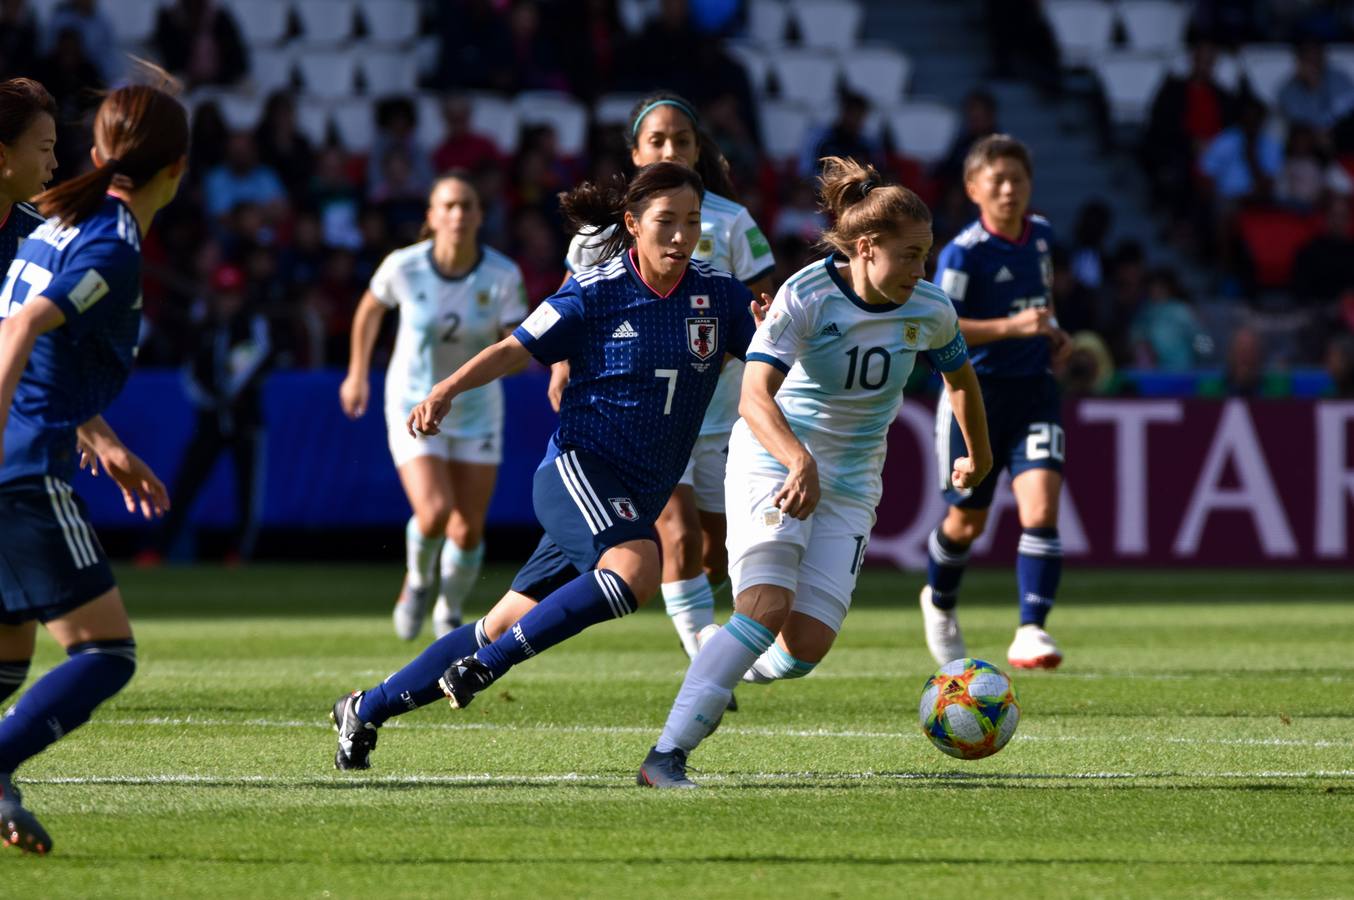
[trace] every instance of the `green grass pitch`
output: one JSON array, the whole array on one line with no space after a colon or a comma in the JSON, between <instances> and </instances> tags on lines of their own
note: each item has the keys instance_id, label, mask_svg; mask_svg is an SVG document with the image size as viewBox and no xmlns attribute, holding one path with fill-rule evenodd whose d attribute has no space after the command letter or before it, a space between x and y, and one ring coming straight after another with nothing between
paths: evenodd
<instances>
[{"instance_id":1,"label":"green grass pitch","mask_svg":"<svg viewBox=\"0 0 1354 900\"><path fill-rule=\"evenodd\" d=\"M387 610L399 580L398 567L255 567L243 569L177 568L120 574L137 629L141 666L134 682L82 729L19 771L28 801L54 835L56 852L44 859L0 851L4 897L179 896L266 897L823 897L891 896L1112 897L1349 897L1354 893L1354 618L1349 573L1069 572L1050 626L1068 657L1057 673L1014 673L1025 715L1012 744L989 760L964 763L939 754L916 727L916 701L932 666L921 639L916 577L868 571L836 650L808 680L739 689L742 708L692 759L704 791L664 793L634 787L633 772L657 735L686 662L662 611L651 608L624 622L605 624L523 666L462 713L438 702L386 727L368 773L335 773L328 707L343 690L370 685L404 663L416 648L392 637ZM1001 665L1016 615L1010 571L969 574L962 617L971 652ZM509 580L509 570L488 570L472 605L483 608ZM35 666L40 671L61 657L44 636Z\"/></svg>"}]
</instances>

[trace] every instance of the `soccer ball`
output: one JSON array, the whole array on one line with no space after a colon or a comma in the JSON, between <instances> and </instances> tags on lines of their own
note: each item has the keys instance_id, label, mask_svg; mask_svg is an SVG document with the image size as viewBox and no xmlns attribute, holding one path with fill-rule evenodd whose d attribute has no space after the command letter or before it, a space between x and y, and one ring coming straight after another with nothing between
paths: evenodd
<instances>
[{"instance_id":1,"label":"soccer ball","mask_svg":"<svg viewBox=\"0 0 1354 900\"><path fill-rule=\"evenodd\" d=\"M971 658L964 658L945 663L927 682L920 699L919 718L921 729L938 749L951 756L963 759L978 759L994 754L1004 747L1015 732L1020 716L1020 709L1013 684L1007 676L989 662Z\"/></svg>"}]
</instances>

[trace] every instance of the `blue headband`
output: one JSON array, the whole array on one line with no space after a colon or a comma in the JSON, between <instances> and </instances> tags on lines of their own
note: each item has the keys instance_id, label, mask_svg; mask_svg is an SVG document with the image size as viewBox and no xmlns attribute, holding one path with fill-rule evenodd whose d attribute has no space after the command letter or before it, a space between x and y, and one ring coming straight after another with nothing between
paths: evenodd
<instances>
[{"instance_id":1,"label":"blue headband","mask_svg":"<svg viewBox=\"0 0 1354 900\"><path fill-rule=\"evenodd\" d=\"M648 114L657 107L666 105L675 107L688 117L695 127L699 124L699 118L691 107L679 100L673 99L660 99L644 107L636 117L632 126L632 138L637 137L639 127Z\"/></svg>"}]
</instances>

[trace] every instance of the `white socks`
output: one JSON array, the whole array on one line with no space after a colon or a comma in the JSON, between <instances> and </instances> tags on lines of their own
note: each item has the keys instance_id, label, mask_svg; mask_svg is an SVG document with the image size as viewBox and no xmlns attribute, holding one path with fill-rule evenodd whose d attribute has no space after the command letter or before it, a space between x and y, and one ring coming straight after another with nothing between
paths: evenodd
<instances>
[{"instance_id":1,"label":"white socks","mask_svg":"<svg viewBox=\"0 0 1354 900\"><path fill-rule=\"evenodd\" d=\"M426 537L421 533L415 517L410 517L406 527L406 558L409 587L417 589L428 587L433 583L435 566L444 541L443 535L439 534L432 537Z\"/></svg>"},{"instance_id":2,"label":"white socks","mask_svg":"<svg viewBox=\"0 0 1354 900\"><path fill-rule=\"evenodd\" d=\"M780 679L804 677L812 671L817 664L800 660L782 649L778 643L773 643L768 650L761 655L742 676L743 682L765 684Z\"/></svg>"},{"instance_id":3,"label":"white socks","mask_svg":"<svg viewBox=\"0 0 1354 900\"><path fill-rule=\"evenodd\" d=\"M707 577L703 573L690 579L662 584L661 591L667 613L671 619L684 649L689 657L694 658L699 649L697 637L702 628L714 623L714 595Z\"/></svg>"},{"instance_id":4,"label":"white socks","mask_svg":"<svg viewBox=\"0 0 1354 900\"><path fill-rule=\"evenodd\" d=\"M735 613L725 626L706 640L692 661L656 746L658 752L669 752L677 748L690 752L717 726L727 706L733 688L756 659L772 645L774 634L751 618Z\"/></svg>"},{"instance_id":5,"label":"white socks","mask_svg":"<svg viewBox=\"0 0 1354 900\"><path fill-rule=\"evenodd\" d=\"M440 555L440 572L441 578L438 599L438 606L444 608L449 618L458 619L462 617L463 603L479 577L484 553L483 541L472 550L463 550L451 540L446 540Z\"/></svg>"}]
</instances>

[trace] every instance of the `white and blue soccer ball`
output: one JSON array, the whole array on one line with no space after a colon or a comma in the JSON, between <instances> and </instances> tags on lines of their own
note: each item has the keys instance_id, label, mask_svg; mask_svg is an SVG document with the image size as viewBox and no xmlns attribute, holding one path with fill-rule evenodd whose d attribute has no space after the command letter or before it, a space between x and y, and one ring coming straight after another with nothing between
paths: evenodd
<instances>
[{"instance_id":1,"label":"white and blue soccer ball","mask_svg":"<svg viewBox=\"0 0 1354 900\"><path fill-rule=\"evenodd\" d=\"M926 683L919 705L919 719L922 730L936 747L948 755L963 759L977 759L993 755L1006 745L1016 730L1020 717L1020 708L1013 682L995 666L983 660L964 658L945 663Z\"/></svg>"}]
</instances>

